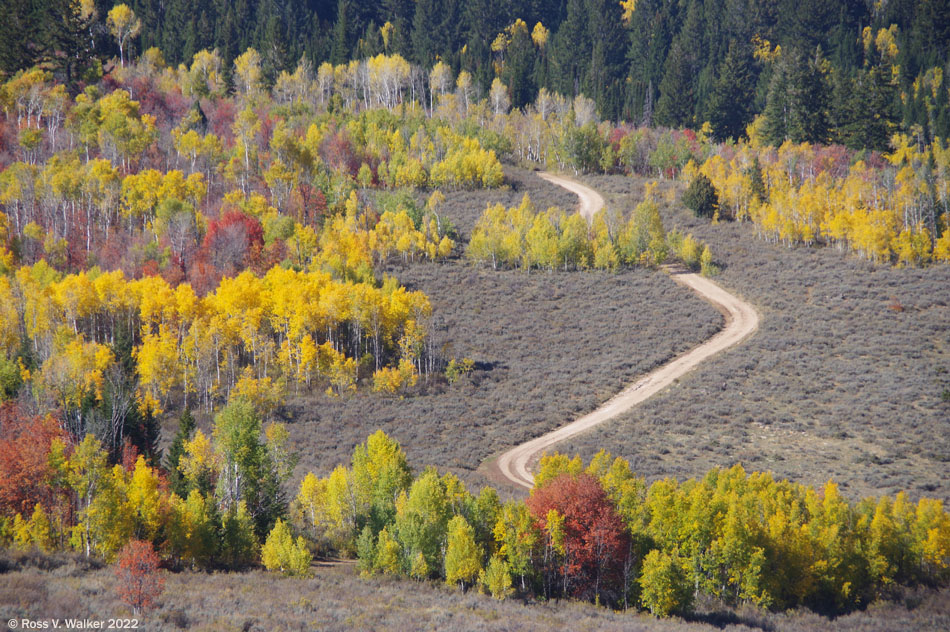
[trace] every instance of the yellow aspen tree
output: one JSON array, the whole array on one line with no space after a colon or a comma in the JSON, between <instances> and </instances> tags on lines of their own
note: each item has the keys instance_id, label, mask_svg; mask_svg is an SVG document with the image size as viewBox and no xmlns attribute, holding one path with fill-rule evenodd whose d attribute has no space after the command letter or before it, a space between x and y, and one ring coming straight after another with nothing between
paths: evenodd
<instances>
[{"instance_id":1,"label":"yellow aspen tree","mask_svg":"<svg viewBox=\"0 0 950 632\"><path fill-rule=\"evenodd\" d=\"M139 32L141 28L141 22L135 15L131 8L124 4L118 4L109 11L107 17L107 25L115 38L119 47L120 55L120 62L123 67L125 66L125 51L130 39L135 37Z\"/></svg>"},{"instance_id":2,"label":"yellow aspen tree","mask_svg":"<svg viewBox=\"0 0 950 632\"><path fill-rule=\"evenodd\" d=\"M310 575L310 565L312 557L303 538L298 536L294 542L289 526L282 519L278 519L261 549L262 562L267 570L278 571L289 576L295 576L306 577Z\"/></svg>"},{"instance_id":3,"label":"yellow aspen tree","mask_svg":"<svg viewBox=\"0 0 950 632\"><path fill-rule=\"evenodd\" d=\"M234 61L234 70L236 87L240 95L247 97L254 96L260 91L262 75L261 68L261 59L259 53L253 48L248 48L245 52L238 56Z\"/></svg>"},{"instance_id":4,"label":"yellow aspen tree","mask_svg":"<svg viewBox=\"0 0 950 632\"><path fill-rule=\"evenodd\" d=\"M482 553L475 541L473 529L463 516L456 515L448 522L445 558L445 578L446 584L464 586L474 583L482 571Z\"/></svg>"}]
</instances>

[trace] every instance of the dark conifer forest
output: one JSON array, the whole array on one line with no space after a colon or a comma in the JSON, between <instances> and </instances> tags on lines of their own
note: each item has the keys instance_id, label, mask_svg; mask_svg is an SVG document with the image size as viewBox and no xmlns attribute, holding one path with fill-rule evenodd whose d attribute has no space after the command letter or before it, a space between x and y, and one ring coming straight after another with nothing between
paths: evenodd
<instances>
[{"instance_id":1,"label":"dark conifer forest","mask_svg":"<svg viewBox=\"0 0 950 632\"><path fill-rule=\"evenodd\" d=\"M950 135L950 102L944 77L950 60L950 3L945 0L895 0L888 2L832 0L559 0L383 1L329 0L136 0L130 4L142 25L131 46L139 53L156 46L169 64L189 63L201 49L218 49L226 67L248 47L260 51L265 79L273 82L281 70L291 71L303 57L316 67L325 60L335 65L380 54L397 54L426 69L443 60L456 73L466 69L483 95L497 74L509 88L515 108L533 102L540 88L566 95L584 94L595 101L601 118L674 127L698 127L708 120L721 140L740 137L756 114L767 114L766 137L774 142L840 143L852 148L884 149L893 131L913 133L924 140ZM117 51L104 22L111 3L101 0L9 1L0 8L0 73L9 74L40 62L55 68L67 82L76 82Z\"/></svg>"}]
</instances>

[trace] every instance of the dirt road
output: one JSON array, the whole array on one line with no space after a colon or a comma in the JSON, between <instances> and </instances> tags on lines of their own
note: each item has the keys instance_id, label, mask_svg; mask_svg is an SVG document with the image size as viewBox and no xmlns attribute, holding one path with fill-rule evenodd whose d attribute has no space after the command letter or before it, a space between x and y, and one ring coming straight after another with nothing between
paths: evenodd
<instances>
[{"instance_id":1,"label":"dirt road","mask_svg":"<svg viewBox=\"0 0 950 632\"><path fill-rule=\"evenodd\" d=\"M536 174L541 178L576 194L580 198L579 213L590 222L597 211L604 207L605 203L604 198L595 190L571 179L544 172L540 172Z\"/></svg>"},{"instance_id":2,"label":"dirt road","mask_svg":"<svg viewBox=\"0 0 950 632\"><path fill-rule=\"evenodd\" d=\"M483 469L490 478L506 480L530 489L534 481L531 469L542 455L557 443L584 432L625 412L657 393L687 373L704 360L737 344L757 329L759 318L753 306L726 291L710 280L697 274L668 269L674 280L690 288L721 311L726 319L724 328L710 339L642 377L594 411L567 425L511 449L493 461L483 464ZM574 192L580 197L580 212L588 219L605 204L602 196L589 187L564 177L541 173L540 177Z\"/></svg>"}]
</instances>

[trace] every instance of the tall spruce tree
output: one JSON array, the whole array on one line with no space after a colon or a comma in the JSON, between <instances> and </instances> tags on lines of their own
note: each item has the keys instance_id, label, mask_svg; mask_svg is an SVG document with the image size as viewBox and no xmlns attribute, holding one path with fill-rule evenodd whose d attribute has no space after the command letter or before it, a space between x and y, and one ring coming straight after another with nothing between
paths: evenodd
<instances>
[{"instance_id":1,"label":"tall spruce tree","mask_svg":"<svg viewBox=\"0 0 950 632\"><path fill-rule=\"evenodd\" d=\"M586 77L591 59L581 52L590 50L590 33L588 27L588 18L583 2L579 0L568 0L566 19L561 24L554 38L551 54L552 66L552 84L557 91L568 96L575 96L581 92L582 80Z\"/></svg>"},{"instance_id":2,"label":"tall spruce tree","mask_svg":"<svg viewBox=\"0 0 950 632\"><path fill-rule=\"evenodd\" d=\"M182 498L186 498L189 492L188 485L179 468L180 459L185 453L185 442L190 441L197 425L190 411L187 407L181 414L177 431L165 455L163 466L166 472L171 491L175 493Z\"/></svg>"},{"instance_id":3,"label":"tall spruce tree","mask_svg":"<svg viewBox=\"0 0 950 632\"><path fill-rule=\"evenodd\" d=\"M682 40L677 39L674 43L670 54L666 61L666 68L663 79L659 87L660 96L657 103L656 120L658 124L670 127L687 127L696 124L693 115L695 104L695 99L690 57Z\"/></svg>"},{"instance_id":4,"label":"tall spruce tree","mask_svg":"<svg viewBox=\"0 0 950 632\"><path fill-rule=\"evenodd\" d=\"M779 145L786 140L796 142L827 143L830 139L829 107L831 94L828 80L825 74L826 65L819 47L812 58L806 58L801 51L794 49L783 52L774 69L764 112L765 120L765 137L770 144Z\"/></svg>"},{"instance_id":5,"label":"tall spruce tree","mask_svg":"<svg viewBox=\"0 0 950 632\"><path fill-rule=\"evenodd\" d=\"M389 22L394 26L386 47L389 53L397 53L408 59L412 57L412 43L411 38L414 15L414 5L419 4L411 0L382 0L381 4L382 12L381 23Z\"/></svg>"},{"instance_id":6,"label":"tall spruce tree","mask_svg":"<svg viewBox=\"0 0 950 632\"><path fill-rule=\"evenodd\" d=\"M333 30L330 54L330 62L336 65L346 62L350 57L353 45L353 17L354 13L351 0L337 0L337 15Z\"/></svg>"},{"instance_id":7,"label":"tall spruce tree","mask_svg":"<svg viewBox=\"0 0 950 632\"><path fill-rule=\"evenodd\" d=\"M516 108L521 108L534 101L537 89L534 82L535 70L535 49L529 33L525 30L517 29L514 33L506 52L504 66L501 75L502 80L508 88L511 96L511 105Z\"/></svg>"},{"instance_id":8,"label":"tall spruce tree","mask_svg":"<svg viewBox=\"0 0 950 632\"><path fill-rule=\"evenodd\" d=\"M672 35L673 12L677 5L673 3L665 3L658 0L639 0L636 9L630 17L628 28L630 43L627 53L627 65L629 69L626 112L636 121L652 125L653 111L658 89L664 74L664 64L669 51Z\"/></svg>"},{"instance_id":9,"label":"tall spruce tree","mask_svg":"<svg viewBox=\"0 0 950 632\"><path fill-rule=\"evenodd\" d=\"M591 47L590 63L583 85L583 92L597 103L600 116L607 120L616 120L620 119L623 102L624 80L624 35L622 27L622 14L620 4L612 0L592 0L588 5L588 22L590 31Z\"/></svg>"},{"instance_id":10,"label":"tall spruce tree","mask_svg":"<svg viewBox=\"0 0 950 632\"><path fill-rule=\"evenodd\" d=\"M745 134L746 127L752 120L754 113L755 81L753 65L754 61L749 48L734 40L730 42L726 57L721 67L710 105L709 120L713 127L714 133L719 140L724 140L729 138L738 139Z\"/></svg>"},{"instance_id":11,"label":"tall spruce tree","mask_svg":"<svg viewBox=\"0 0 950 632\"><path fill-rule=\"evenodd\" d=\"M411 37L414 61L424 67L432 67L439 52L438 47L437 30L439 26L439 3L435 0L417 0L412 23L412 32Z\"/></svg>"}]
</instances>

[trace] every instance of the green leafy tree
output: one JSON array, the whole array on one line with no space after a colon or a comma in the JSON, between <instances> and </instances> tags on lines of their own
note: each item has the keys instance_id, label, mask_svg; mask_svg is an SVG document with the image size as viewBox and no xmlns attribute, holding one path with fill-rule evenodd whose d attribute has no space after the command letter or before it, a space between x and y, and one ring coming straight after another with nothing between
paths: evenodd
<instances>
[{"instance_id":1,"label":"green leafy tree","mask_svg":"<svg viewBox=\"0 0 950 632\"><path fill-rule=\"evenodd\" d=\"M244 501L255 523L258 535L267 533L278 518L285 513L285 505L275 467L262 438L261 420L253 405L245 398L235 398L215 416L213 432L215 444L221 456L222 465L217 484L217 491L223 514L235 509L240 501Z\"/></svg>"},{"instance_id":2,"label":"green leafy tree","mask_svg":"<svg viewBox=\"0 0 950 632\"><path fill-rule=\"evenodd\" d=\"M600 160L605 148L605 142L594 122L587 122L584 126L578 127L573 125L569 126L564 136L564 150L569 164L575 172L594 173L600 169Z\"/></svg>"},{"instance_id":3,"label":"green leafy tree","mask_svg":"<svg viewBox=\"0 0 950 632\"><path fill-rule=\"evenodd\" d=\"M513 593L511 573L507 562L500 555L493 555L490 560L486 569L480 572L479 577L479 582L484 589L496 599L503 599L509 596Z\"/></svg>"},{"instance_id":4,"label":"green leafy tree","mask_svg":"<svg viewBox=\"0 0 950 632\"><path fill-rule=\"evenodd\" d=\"M351 479L357 502L368 519L375 533L385 525L391 523L395 516L395 500L400 493L408 489L412 478L406 457L399 444L380 430L368 437L366 442L355 447L352 458Z\"/></svg>"},{"instance_id":5,"label":"green leafy tree","mask_svg":"<svg viewBox=\"0 0 950 632\"><path fill-rule=\"evenodd\" d=\"M445 564L445 582L450 585L457 584L462 587L475 582L482 570L482 552L475 542L474 531L463 516L456 515L449 521L447 529L448 533L444 564Z\"/></svg>"},{"instance_id":6,"label":"green leafy tree","mask_svg":"<svg viewBox=\"0 0 950 632\"><path fill-rule=\"evenodd\" d=\"M653 614L661 617L688 612L692 603L692 588L689 583L687 574L683 570L681 561L678 557L659 550L651 550L644 559L640 579L642 604Z\"/></svg>"},{"instance_id":7,"label":"green leafy tree","mask_svg":"<svg viewBox=\"0 0 950 632\"><path fill-rule=\"evenodd\" d=\"M221 518L221 551L220 558L221 562L226 568L239 569L250 566L257 559L260 546L258 538L255 532L255 523L250 514L245 503L241 500L236 507L232 508ZM297 543L298 548L301 541L299 537Z\"/></svg>"},{"instance_id":8,"label":"green leafy tree","mask_svg":"<svg viewBox=\"0 0 950 632\"><path fill-rule=\"evenodd\" d=\"M170 501L170 515L166 525L167 548L171 555L190 566L203 569L210 568L216 559L219 549L219 535L216 506L212 498L205 497L196 489L191 489L185 501L173 494Z\"/></svg>"},{"instance_id":9,"label":"green leafy tree","mask_svg":"<svg viewBox=\"0 0 950 632\"><path fill-rule=\"evenodd\" d=\"M494 528L494 536L499 548L499 553L507 562L510 572L520 578L521 591L526 591L528 584L528 579L534 575L533 557L534 551L541 538L535 522L524 503L516 502L507 502L502 508Z\"/></svg>"},{"instance_id":10,"label":"green leafy tree","mask_svg":"<svg viewBox=\"0 0 950 632\"><path fill-rule=\"evenodd\" d=\"M446 528L450 517L450 511L444 485L435 470L429 468L413 482L407 494L403 493L397 501L397 512L394 524L395 536L398 540L406 557L412 561L418 554L422 554L426 566L429 570L442 568L442 548L445 543Z\"/></svg>"},{"instance_id":11,"label":"green leafy tree","mask_svg":"<svg viewBox=\"0 0 950 632\"><path fill-rule=\"evenodd\" d=\"M400 575L403 569L402 558L402 550L398 541L390 535L388 529L384 527L379 533L375 549L375 554L372 568L376 571L391 575Z\"/></svg>"}]
</instances>

